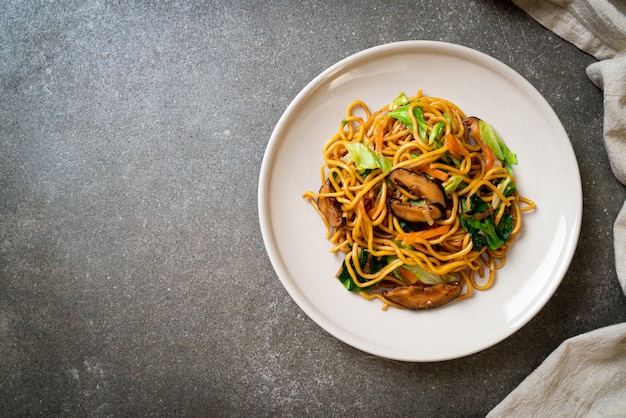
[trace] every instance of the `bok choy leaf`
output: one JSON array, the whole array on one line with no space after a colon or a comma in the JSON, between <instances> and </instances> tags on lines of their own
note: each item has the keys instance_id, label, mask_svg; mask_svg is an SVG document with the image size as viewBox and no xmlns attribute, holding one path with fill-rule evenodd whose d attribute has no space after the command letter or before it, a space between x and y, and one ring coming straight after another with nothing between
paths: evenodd
<instances>
[{"instance_id":1,"label":"bok choy leaf","mask_svg":"<svg viewBox=\"0 0 626 418\"><path fill-rule=\"evenodd\" d=\"M370 254L369 250L364 249L359 252L358 263L362 270L373 274L385 267L388 263L386 257L375 257ZM337 276L341 283L348 291L357 292L369 290L375 286L375 285L364 287L360 287L354 283L354 281L347 268L345 259ZM368 281L357 274L358 280L363 282ZM353 270L356 272L353 265Z\"/></svg>"},{"instance_id":2,"label":"bok choy leaf","mask_svg":"<svg viewBox=\"0 0 626 418\"><path fill-rule=\"evenodd\" d=\"M496 225L492 214L484 217L474 216L482 214L489 209L489 205L476 195L472 195L469 199L465 200L463 204L464 212L459 218L462 226L470 235L474 249L478 251L486 246L493 251L506 243L512 232L513 228L513 216L506 211L501 218L500 223Z\"/></svg>"}]
</instances>

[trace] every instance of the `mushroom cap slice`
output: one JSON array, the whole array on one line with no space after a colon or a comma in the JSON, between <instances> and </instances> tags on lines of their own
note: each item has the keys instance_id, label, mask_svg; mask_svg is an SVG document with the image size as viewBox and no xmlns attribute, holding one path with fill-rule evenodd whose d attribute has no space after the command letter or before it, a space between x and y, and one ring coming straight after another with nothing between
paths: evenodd
<instances>
[{"instance_id":1,"label":"mushroom cap slice","mask_svg":"<svg viewBox=\"0 0 626 418\"><path fill-rule=\"evenodd\" d=\"M409 309L429 309L439 307L455 299L460 295L462 288L461 282L457 281L444 284L428 285L417 284L419 285L400 286L388 291L383 292L383 296L391 301Z\"/></svg>"},{"instance_id":2,"label":"mushroom cap slice","mask_svg":"<svg viewBox=\"0 0 626 418\"><path fill-rule=\"evenodd\" d=\"M393 214L397 217L405 221L415 223L427 223L431 226L434 221L445 216L445 209L438 203L428 203L422 206L414 205L408 202L404 202L398 199L391 199L389 202L389 206Z\"/></svg>"},{"instance_id":3,"label":"mushroom cap slice","mask_svg":"<svg viewBox=\"0 0 626 418\"><path fill-rule=\"evenodd\" d=\"M474 116L470 116L463 120L463 124L469 131L470 136L476 141L482 141L481 135L480 128L480 119Z\"/></svg>"},{"instance_id":4,"label":"mushroom cap slice","mask_svg":"<svg viewBox=\"0 0 626 418\"><path fill-rule=\"evenodd\" d=\"M446 198L445 191L440 182L429 179L425 176L403 168L397 168L392 171L389 176L390 181L397 185L403 186L415 195L425 199L426 201L437 203L445 209L446 207Z\"/></svg>"},{"instance_id":5,"label":"mushroom cap slice","mask_svg":"<svg viewBox=\"0 0 626 418\"><path fill-rule=\"evenodd\" d=\"M318 196L317 203L319 209L332 227L338 227L343 224L343 220L341 208L339 202L333 197ZM326 179L325 183L321 187L319 193L321 194L332 193L335 191L332 186L329 179Z\"/></svg>"}]
</instances>

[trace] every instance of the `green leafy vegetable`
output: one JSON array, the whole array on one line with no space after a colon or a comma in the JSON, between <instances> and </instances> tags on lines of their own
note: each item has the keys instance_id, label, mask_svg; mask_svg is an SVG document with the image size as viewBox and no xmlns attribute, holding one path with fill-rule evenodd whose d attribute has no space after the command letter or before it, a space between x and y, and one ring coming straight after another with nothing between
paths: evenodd
<instances>
[{"instance_id":1,"label":"green leafy vegetable","mask_svg":"<svg viewBox=\"0 0 626 418\"><path fill-rule=\"evenodd\" d=\"M480 220L472 217L464 216L460 218L461 226L470 234L474 248L474 249L479 250L485 245L492 250L499 248L505 241L499 236L492 218L488 217Z\"/></svg>"},{"instance_id":2,"label":"green leafy vegetable","mask_svg":"<svg viewBox=\"0 0 626 418\"><path fill-rule=\"evenodd\" d=\"M379 168L386 173L392 170L392 163L380 153L371 149L362 143L355 143L343 142L344 145L348 151L349 158L354 162L357 169L361 171Z\"/></svg>"},{"instance_id":3,"label":"green leafy vegetable","mask_svg":"<svg viewBox=\"0 0 626 418\"><path fill-rule=\"evenodd\" d=\"M359 264L362 270L373 274L379 271L387 265L387 257L376 257L371 255L368 249L364 249L360 251L358 259ZM372 289L375 285L364 287L360 287L355 284L347 268L346 261L344 260L342 267L337 277L345 288L350 291L358 292ZM368 280L357 274L354 268L354 264L352 264L353 269L357 275L359 281L364 282Z\"/></svg>"},{"instance_id":4,"label":"green leafy vegetable","mask_svg":"<svg viewBox=\"0 0 626 418\"><path fill-rule=\"evenodd\" d=\"M510 182L510 178L507 178L506 180L501 183L506 183L502 191L505 197L509 197L513 195L515 193L516 187L515 183L511 181Z\"/></svg>"},{"instance_id":5,"label":"green leafy vegetable","mask_svg":"<svg viewBox=\"0 0 626 418\"><path fill-rule=\"evenodd\" d=\"M462 184L465 179L465 177L461 175L456 175L456 174L451 177L451 178L450 182L444 186L444 188L446 195L450 195L452 193Z\"/></svg>"},{"instance_id":6,"label":"green leafy vegetable","mask_svg":"<svg viewBox=\"0 0 626 418\"><path fill-rule=\"evenodd\" d=\"M496 157L502 161L506 167L510 170L512 165L517 164L517 156L507 146L504 141L494 128L489 124L480 119L479 123L481 139L490 147Z\"/></svg>"},{"instance_id":7,"label":"green leafy vegetable","mask_svg":"<svg viewBox=\"0 0 626 418\"><path fill-rule=\"evenodd\" d=\"M463 205L464 209L464 213L460 218L460 222L463 227L470 235L475 250L481 250L485 245L490 249L495 250L505 243L511 235L513 228L513 216L507 212L504 213L498 225L496 225L492 214L481 219L472 215L476 214L480 214L488 210L488 204L476 195L472 195L469 199L464 201Z\"/></svg>"},{"instance_id":8,"label":"green leafy vegetable","mask_svg":"<svg viewBox=\"0 0 626 418\"><path fill-rule=\"evenodd\" d=\"M512 196L515 192L516 187L514 183L509 176L507 178L503 180L497 184L497 189L506 197ZM492 206L494 209L498 209L501 203L501 201L498 195L494 194L492 202Z\"/></svg>"},{"instance_id":9,"label":"green leafy vegetable","mask_svg":"<svg viewBox=\"0 0 626 418\"><path fill-rule=\"evenodd\" d=\"M398 273L398 269L402 268L408 271L413 274L418 278L420 282L426 285L444 284L450 281L454 281L454 277L450 275L438 275L428 272L417 266L404 265L394 270L394 276L399 279L403 280L402 276Z\"/></svg>"},{"instance_id":10,"label":"green leafy vegetable","mask_svg":"<svg viewBox=\"0 0 626 418\"><path fill-rule=\"evenodd\" d=\"M510 236L513 230L513 216L507 212L505 212L500 220L500 224L496 226L499 236L506 242Z\"/></svg>"},{"instance_id":11,"label":"green leafy vegetable","mask_svg":"<svg viewBox=\"0 0 626 418\"><path fill-rule=\"evenodd\" d=\"M402 106L408 103L408 99L405 93L401 93L393 100L392 105L392 110Z\"/></svg>"},{"instance_id":12,"label":"green leafy vegetable","mask_svg":"<svg viewBox=\"0 0 626 418\"><path fill-rule=\"evenodd\" d=\"M476 194L472 194L468 200L467 198L464 202L465 214L470 215L482 213L488 210L488 204L483 200Z\"/></svg>"},{"instance_id":13,"label":"green leafy vegetable","mask_svg":"<svg viewBox=\"0 0 626 418\"><path fill-rule=\"evenodd\" d=\"M436 123L430 133L429 137L428 144L431 145L440 139L444 132L443 129L445 127L445 123L441 121L438 121L440 122Z\"/></svg>"},{"instance_id":14,"label":"green leafy vegetable","mask_svg":"<svg viewBox=\"0 0 626 418\"><path fill-rule=\"evenodd\" d=\"M388 116L392 117L398 120L404 124L410 131L415 132L414 128L409 112L409 108L414 102L408 104L398 108L388 113ZM413 113L416 121L418 125L418 135L421 140L426 141L427 125L423 115L423 111L421 107L415 106L413 109Z\"/></svg>"}]
</instances>

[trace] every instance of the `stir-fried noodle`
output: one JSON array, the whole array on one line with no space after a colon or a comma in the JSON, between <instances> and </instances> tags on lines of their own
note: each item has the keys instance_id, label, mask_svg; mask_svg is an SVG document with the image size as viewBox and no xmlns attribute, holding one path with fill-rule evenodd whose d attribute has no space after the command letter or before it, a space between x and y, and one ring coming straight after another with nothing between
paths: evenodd
<instances>
[{"instance_id":1,"label":"stir-fried noodle","mask_svg":"<svg viewBox=\"0 0 626 418\"><path fill-rule=\"evenodd\" d=\"M333 245L331 251L345 253L345 261L338 275L345 287L368 298L379 298L387 306L418 308L437 307L450 301L469 297L475 289L484 291L493 285L496 270L504 266L508 249L522 228L522 212L534 209L534 202L519 195L512 167L517 159L491 126L477 118L467 118L461 109L446 99L422 96L421 92L409 98L402 94L392 103L372 113L366 104L357 100L350 104L337 132L323 147L324 162L320 171L321 188L318 192L308 191L304 195L319 212L328 228L327 238Z\"/></svg>"}]
</instances>

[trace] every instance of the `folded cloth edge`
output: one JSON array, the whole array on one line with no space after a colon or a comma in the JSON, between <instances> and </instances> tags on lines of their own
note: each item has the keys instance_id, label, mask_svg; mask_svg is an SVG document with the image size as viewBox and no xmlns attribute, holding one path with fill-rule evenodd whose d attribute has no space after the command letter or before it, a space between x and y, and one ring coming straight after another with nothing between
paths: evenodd
<instances>
[{"instance_id":1,"label":"folded cloth edge","mask_svg":"<svg viewBox=\"0 0 626 418\"><path fill-rule=\"evenodd\" d=\"M587 75L596 85L604 91L604 109L603 132L604 141L612 171L618 180L626 185L626 54L626 50L612 58L594 63L587 67ZM617 277L623 292L626 296L626 201L617 217L613 227L614 253Z\"/></svg>"},{"instance_id":2,"label":"folded cloth edge","mask_svg":"<svg viewBox=\"0 0 626 418\"><path fill-rule=\"evenodd\" d=\"M515 389L487 415L487 418L541 416L626 416L626 332L626 322L597 329L566 340L552 353Z\"/></svg>"},{"instance_id":3,"label":"folded cloth edge","mask_svg":"<svg viewBox=\"0 0 626 418\"><path fill-rule=\"evenodd\" d=\"M535 20L565 40L600 60L588 66L586 72L588 76L596 86L603 90L604 100L603 138L613 173L619 181L626 185L626 103L626 5L608 0L511 0ZM626 296L626 285L626 209L622 208L614 224L614 243L617 278Z\"/></svg>"},{"instance_id":4,"label":"folded cloth edge","mask_svg":"<svg viewBox=\"0 0 626 418\"><path fill-rule=\"evenodd\" d=\"M626 201L621 209L614 226L614 247L616 263L616 272L624 294L626 294L626 263L618 262L621 260L626 260Z\"/></svg>"},{"instance_id":5,"label":"folded cloth edge","mask_svg":"<svg viewBox=\"0 0 626 418\"><path fill-rule=\"evenodd\" d=\"M608 33L619 33L620 28L626 27L626 17L609 2L566 0L513 0L511 1L523 10L536 21L562 38L599 60L611 58L626 48L626 39L623 35L602 37Z\"/></svg>"},{"instance_id":6,"label":"folded cloth edge","mask_svg":"<svg viewBox=\"0 0 626 418\"><path fill-rule=\"evenodd\" d=\"M626 416L626 322L592 331L566 340L551 354L516 388L488 414L488 418L539 416ZM626 75L622 61L626 56L626 12L618 10L610 1L592 0L585 2L581 0L511 0L535 20L565 40L602 61L591 65L587 69L587 75L604 93L604 140L614 174L622 183L626 184L626 162L623 158L626 138L619 135L614 137L616 126L626 126L626 83L621 81ZM614 236L616 271L623 293L626 294L626 201L614 223ZM610 27L604 30L612 32L606 39L596 30L608 21ZM573 3L592 16L585 18L575 14ZM615 19L611 22L606 17L607 12ZM617 121L611 119L617 114Z\"/></svg>"}]
</instances>

